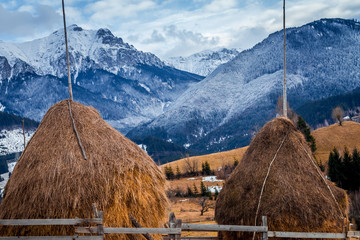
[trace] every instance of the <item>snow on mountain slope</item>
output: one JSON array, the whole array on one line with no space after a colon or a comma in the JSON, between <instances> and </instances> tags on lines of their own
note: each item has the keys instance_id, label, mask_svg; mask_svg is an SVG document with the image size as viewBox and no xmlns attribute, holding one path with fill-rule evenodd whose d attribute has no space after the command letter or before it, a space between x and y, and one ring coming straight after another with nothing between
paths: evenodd
<instances>
[{"instance_id":1,"label":"snow on mountain slope","mask_svg":"<svg viewBox=\"0 0 360 240\"><path fill-rule=\"evenodd\" d=\"M267 121L275 116L275 106L278 98L282 92L283 60L282 30L271 35L251 49L242 52L228 63L221 65L202 81L192 86L163 114L156 118L152 122L137 128L128 133L129 137L153 134L158 137L163 136L170 138L177 144L190 144L190 149L205 152L211 152L230 149L248 144L253 133ZM296 28L287 29L287 78L288 98L291 107L296 108L304 104L308 101L347 92L360 86L360 72L355 70L360 58L360 23L352 20L334 19L324 19Z\"/></svg>"},{"instance_id":2,"label":"snow on mountain slope","mask_svg":"<svg viewBox=\"0 0 360 240\"><path fill-rule=\"evenodd\" d=\"M112 34L109 29L85 30L76 25L68 26L69 50L74 99L84 104L93 106L98 109L103 118L124 133L138 124L146 122L163 113L173 101L179 97L188 87L197 82L201 81L203 77L176 69L166 65L157 57L153 54L140 51ZM67 69L63 28L46 37L23 43L8 43L0 42L0 101L6 111L37 120L40 120L50 106L67 97Z\"/></svg>"},{"instance_id":3,"label":"snow on mountain slope","mask_svg":"<svg viewBox=\"0 0 360 240\"><path fill-rule=\"evenodd\" d=\"M76 80L77 73L89 67L86 57L90 59L99 67L117 75L119 71L129 72L136 70L131 66L135 63L144 63L158 67L163 67L164 63L154 55L150 53L145 53L137 50L132 46L126 43L120 38L115 37L108 29L90 30L85 30L75 25L68 26L68 40L72 73L75 75L74 83ZM44 75L49 74L59 77L63 77L67 72L65 58L64 33L62 28L47 37L23 43L12 43L0 42L0 56L5 56L8 60L10 65L13 66L17 59L24 61L35 69L35 73L39 75ZM128 56L123 56L131 52L131 58Z\"/></svg>"},{"instance_id":4,"label":"snow on mountain slope","mask_svg":"<svg viewBox=\"0 0 360 240\"><path fill-rule=\"evenodd\" d=\"M169 58L166 62L175 68L194 73L203 76L207 76L215 69L220 65L230 61L240 53L240 51L236 49L219 48L212 50L206 50L192 55L187 57L175 57Z\"/></svg>"},{"instance_id":5,"label":"snow on mountain slope","mask_svg":"<svg viewBox=\"0 0 360 240\"><path fill-rule=\"evenodd\" d=\"M22 129L18 128L19 129L7 130L4 129L0 131L0 156L16 152L22 152L24 149L24 140L23 133ZM26 142L28 142L34 133L36 131L32 130L29 130L31 131L26 131Z\"/></svg>"},{"instance_id":6,"label":"snow on mountain slope","mask_svg":"<svg viewBox=\"0 0 360 240\"><path fill-rule=\"evenodd\" d=\"M0 112L3 112L5 110L5 106L2 105L0 101Z\"/></svg>"}]
</instances>

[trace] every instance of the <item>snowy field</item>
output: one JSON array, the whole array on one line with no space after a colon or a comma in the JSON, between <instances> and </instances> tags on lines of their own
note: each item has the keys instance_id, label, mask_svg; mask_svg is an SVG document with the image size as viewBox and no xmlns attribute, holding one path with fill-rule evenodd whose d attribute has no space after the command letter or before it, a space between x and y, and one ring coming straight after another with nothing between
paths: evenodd
<instances>
[{"instance_id":1,"label":"snowy field","mask_svg":"<svg viewBox=\"0 0 360 240\"><path fill-rule=\"evenodd\" d=\"M1 130L0 133L0 155L4 155L16 152L22 152L24 149L24 141L22 129L18 128L20 129L8 130ZM28 142L34 133L34 131L26 131L26 142Z\"/></svg>"}]
</instances>

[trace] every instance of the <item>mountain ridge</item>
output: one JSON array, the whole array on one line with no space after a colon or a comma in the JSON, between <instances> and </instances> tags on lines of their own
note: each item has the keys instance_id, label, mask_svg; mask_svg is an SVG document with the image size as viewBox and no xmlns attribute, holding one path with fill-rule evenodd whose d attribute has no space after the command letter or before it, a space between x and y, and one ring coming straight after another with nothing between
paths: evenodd
<instances>
[{"instance_id":1,"label":"mountain ridge","mask_svg":"<svg viewBox=\"0 0 360 240\"><path fill-rule=\"evenodd\" d=\"M221 65L202 81L193 85L173 103L167 111L157 117L151 122L131 130L128 134L129 137L151 135L157 136L158 132L153 130L160 126L164 127L161 134L172 139L174 143L181 145L190 145L190 150L197 150L206 153L228 150L247 145L258 128L276 115L275 107L278 99L282 92L283 60L282 30L274 33L250 49L243 51L228 63ZM348 92L360 86L360 73L354 70L360 57L360 45L358 41L360 37L360 23L353 20L337 19L323 19L295 28L287 28L287 67L288 99L292 108L297 108L310 101Z\"/></svg>"},{"instance_id":2,"label":"mountain ridge","mask_svg":"<svg viewBox=\"0 0 360 240\"><path fill-rule=\"evenodd\" d=\"M125 133L139 123L146 122L165 111L168 106L191 85L203 79L203 77L176 69L168 66L152 53L145 53L115 36L108 29L86 30L76 25L67 26L68 31L69 55L74 99L84 104L90 104L97 108L102 116L106 120L119 130ZM10 43L0 42L0 103L7 111L39 121L50 106L59 101L67 98L67 69L63 29L59 29L46 37L23 43Z\"/></svg>"}]
</instances>

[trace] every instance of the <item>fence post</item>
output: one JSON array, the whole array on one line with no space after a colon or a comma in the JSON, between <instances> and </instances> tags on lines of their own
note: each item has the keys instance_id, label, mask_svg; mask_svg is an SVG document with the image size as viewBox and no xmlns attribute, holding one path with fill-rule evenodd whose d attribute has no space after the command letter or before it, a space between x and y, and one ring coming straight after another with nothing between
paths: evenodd
<instances>
[{"instance_id":1,"label":"fence post","mask_svg":"<svg viewBox=\"0 0 360 240\"><path fill-rule=\"evenodd\" d=\"M96 207L96 205L94 202L93 205L92 205L95 217L96 218L100 218L101 220L101 224L97 224L97 235L102 236L103 240L104 239L104 235L103 218L103 211L98 211Z\"/></svg>"},{"instance_id":2,"label":"fence post","mask_svg":"<svg viewBox=\"0 0 360 240\"><path fill-rule=\"evenodd\" d=\"M262 226L263 226L267 227L268 226L267 221L267 216L262 216ZM266 232L262 232L261 237L262 240L268 240L268 229Z\"/></svg>"},{"instance_id":3,"label":"fence post","mask_svg":"<svg viewBox=\"0 0 360 240\"><path fill-rule=\"evenodd\" d=\"M344 222L344 226L343 231L345 234L345 238L344 239L346 240L347 238L347 234L349 229L347 228L349 227L348 222L346 217L344 217L344 221L342 222Z\"/></svg>"},{"instance_id":4,"label":"fence post","mask_svg":"<svg viewBox=\"0 0 360 240\"><path fill-rule=\"evenodd\" d=\"M176 221L175 214L172 212L170 212L169 217L169 228L175 228L176 226ZM169 234L169 240L175 240L175 235L173 234Z\"/></svg>"},{"instance_id":5,"label":"fence post","mask_svg":"<svg viewBox=\"0 0 360 240\"><path fill-rule=\"evenodd\" d=\"M176 227L177 228L181 228L182 226L182 220L181 219L177 219L176 222L175 228ZM181 233L175 236L175 238L176 240L180 240L181 238Z\"/></svg>"}]
</instances>

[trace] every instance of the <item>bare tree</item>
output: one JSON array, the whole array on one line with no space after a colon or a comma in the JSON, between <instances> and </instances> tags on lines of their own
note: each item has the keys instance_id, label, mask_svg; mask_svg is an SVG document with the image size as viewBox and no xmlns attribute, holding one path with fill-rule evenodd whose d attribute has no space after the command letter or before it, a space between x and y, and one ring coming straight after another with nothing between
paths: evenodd
<instances>
[{"instance_id":1,"label":"bare tree","mask_svg":"<svg viewBox=\"0 0 360 240\"><path fill-rule=\"evenodd\" d=\"M203 212L207 212L209 210L210 206L207 200L208 200L207 197L203 197L201 200L200 204L201 206L201 212L200 216L201 216L205 213Z\"/></svg>"},{"instance_id":2,"label":"bare tree","mask_svg":"<svg viewBox=\"0 0 360 240\"><path fill-rule=\"evenodd\" d=\"M344 115L344 110L339 106L337 107L336 108L332 110L332 118L333 118L335 122L338 121L340 126L342 126L342 123Z\"/></svg>"},{"instance_id":3,"label":"bare tree","mask_svg":"<svg viewBox=\"0 0 360 240\"><path fill-rule=\"evenodd\" d=\"M198 164L197 160L193 158L194 159L190 159L189 155L187 155L183 168L185 173L189 175L195 175L198 171Z\"/></svg>"}]
</instances>

